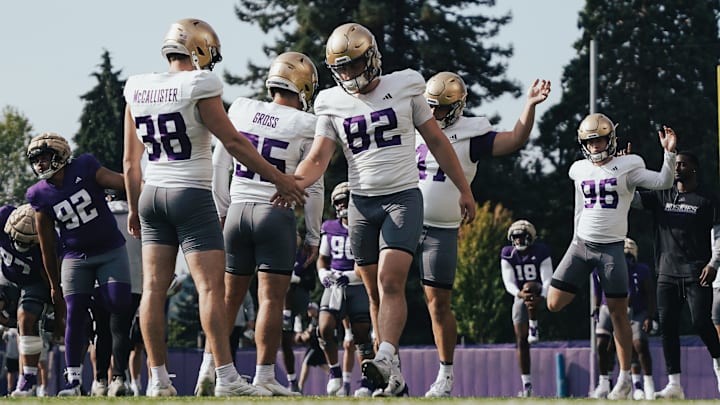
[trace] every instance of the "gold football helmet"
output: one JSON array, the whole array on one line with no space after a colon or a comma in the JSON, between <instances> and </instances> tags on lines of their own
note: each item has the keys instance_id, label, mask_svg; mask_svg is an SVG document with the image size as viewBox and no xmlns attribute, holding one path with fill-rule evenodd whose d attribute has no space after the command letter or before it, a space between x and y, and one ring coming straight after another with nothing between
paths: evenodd
<instances>
[{"instance_id":1,"label":"gold football helmet","mask_svg":"<svg viewBox=\"0 0 720 405\"><path fill-rule=\"evenodd\" d=\"M349 184L346 180L346 182L342 182L336 185L331 194L331 202L336 210L336 214L338 218L347 218L347 204L343 207L338 207L337 203L343 199L348 200L349 204L350 190Z\"/></svg>"},{"instance_id":2,"label":"gold football helmet","mask_svg":"<svg viewBox=\"0 0 720 405\"><path fill-rule=\"evenodd\" d=\"M636 242L632 239L630 238L625 238L624 243L624 251L625 255L631 255L634 259L636 262L638 258L638 246Z\"/></svg>"},{"instance_id":3,"label":"gold football helmet","mask_svg":"<svg viewBox=\"0 0 720 405\"><path fill-rule=\"evenodd\" d=\"M615 130L617 126L606 115L599 113L595 113L587 116L583 119L577 131L578 135L578 141L584 156L592 162L599 162L604 160L610 156L614 156L617 149L617 138ZM603 136L608 136L608 143L606 149L599 153L591 154L586 145L586 140L597 138Z\"/></svg>"},{"instance_id":4,"label":"gold football helmet","mask_svg":"<svg viewBox=\"0 0 720 405\"><path fill-rule=\"evenodd\" d=\"M365 27L356 23L346 23L336 28L329 37L326 46L326 65L331 70L334 81L349 93L357 93L363 90L370 82L381 74L381 55L379 51L373 34ZM345 80L341 79L338 69L360 58L365 58L365 68L363 72L355 77Z\"/></svg>"},{"instance_id":5,"label":"gold football helmet","mask_svg":"<svg viewBox=\"0 0 720 405\"><path fill-rule=\"evenodd\" d=\"M44 133L33 138L30 143L27 150L27 156L30 161L32 169L36 176L41 179L47 179L51 177L59 170L66 165L70 158L71 154L71 149L67 140L58 134L54 133ZM51 159L51 163L49 169L41 173L37 172L33 164L40 155L47 153L52 154Z\"/></svg>"},{"instance_id":6,"label":"gold football helmet","mask_svg":"<svg viewBox=\"0 0 720 405\"><path fill-rule=\"evenodd\" d=\"M215 63L220 62L222 58L220 50L221 48L219 38L211 26L202 20L189 18L180 20L172 24L168 32L165 37L161 51L163 56L167 57L170 54L177 54L188 55L196 69L205 69L212 70Z\"/></svg>"},{"instance_id":7,"label":"gold football helmet","mask_svg":"<svg viewBox=\"0 0 720 405\"><path fill-rule=\"evenodd\" d=\"M33 246L39 243L35 221L35 210L28 204L24 204L12 211L4 227L4 232L12 239L15 249L20 252L25 252Z\"/></svg>"},{"instance_id":8,"label":"gold football helmet","mask_svg":"<svg viewBox=\"0 0 720 405\"><path fill-rule=\"evenodd\" d=\"M522 219L512 223L508 230L507 238L511 243L513 247L519 251L523 251L533 244L537 237L537 233L533 224L526 220Z\"/></svg>"},{"instance_id":9,"label":"gold football helmet","mask_svg":"<svg viewBox=\"0 0 720 405\"><path fill-rule=\"evenodd\" d=\"M267 79L264 85L267 87L269 96L272 97L271 88L279 88L291 91L298 94L304 111L308 111L311 107L313 98L318 87L318 75L316 67L309 57L299 52L287 52L277 56L270 66Z\"/></svg>"},{"instance_id":10,"label":"gold football helmet","mask_svg":"<svg viewBox=\"0 0 720 405\"><path fill-rule=\"evenodd\" d=\"M440 72L429 79L426 84L426 89L424 95L429 105L433 107L449 106L450 109L445 117L438 121L438 125L443 129L451 125L457 121L462 114L466 104L467 90L465 83L459 75L451 72Z\"/></svg>"}]
</instances>

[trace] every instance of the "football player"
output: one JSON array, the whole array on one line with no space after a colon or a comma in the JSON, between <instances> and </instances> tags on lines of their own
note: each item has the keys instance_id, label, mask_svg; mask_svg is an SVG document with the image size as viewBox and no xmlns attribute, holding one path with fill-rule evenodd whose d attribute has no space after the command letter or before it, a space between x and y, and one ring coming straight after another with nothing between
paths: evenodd
<instances>
[{"instance_id":1,"label":"football player","mask_svg":"<svg viewBox=\"0 0 720 405\"><path fill-rule=\"evenodd\" d=\"M298 395L277 382L275 375L275 361L282 335L284 302L294 268L296 253L296 224L293 210L289 207L273 207L271 200L276 188L262 175L233 158L224 146L218 146L213 153L214 174L213 191L221 220L224 224L224 236L227 259L225 279L226 291L227 319L233 321L257 268L258 290L258 310L256 324L257 364L253 384L268 390L274 395ZM311 59L302 53L286 52L276 57L269 68L266 84L271 103L241 97L234 101L228 113L234 127L261 152L264 158L285 173L293 173L301 159L308 153L312 144L317 117L309 113L318 83L317 69ZM304 262L312 264L317 256L323 203L323 183L320 179L308 188L309 197L304 207L307 232L304 245L309 256Z\"/></svg>"},{"instance_id":2,"label":"football player","mask_svg":"<svg viewBox=\"0 0 720 405\"><path fill-rule=\"evenodd\" d=\"M462 220L462 214L453 204L459 197L459 191L448 179L423 137L418 135L416 139L416 154L419 183L424 203L424 227L418 250L421 280L426 297L440 363L437 378L426 393L427 397L445 397L451 395L454 380L453 363L457 334L456 321L451 309L451 296L457 262L457 249L458 229ZM435 119L444 132L458 156L466 181L471 182L477 173L477 161L483 158L505 155L516 151L527 142L533 125L536 106L547 98L551 90L551 82L536 79L528 91L526 104L513 130L497 132L485 117L462 117L467 95L467 88L461 77L451 72L441 72L428 79L425 88L424 97L431 108Z\"/></svg>"},{"instance_id":3,"label":"football player","mask_svg":"<svg viewBox=\"0 0 720 405\"><path fill-rule=\"evenodd\" d=\"M547 308L553 312L559 311L571 302L593 268L599 268L600 283L606 296L613 327L620 368L617 382L607 397L612 400L629 398L632 394L632 385L630 373L632 349L632 333L627 311L628 305L628 274L624 251L624 243L628 225L627 216L636 187L651 189L665 189L672 186L675 158L676 134L671 128L666 127L658 134L661 145L665 151L662 169L658 172L647 170L642 158L636 155L615 156L617 147L616 125L605 114L595 113L585 117L579 125L577 138L585 159L574 162L569 171L569 177L574 181L575 193L575 230L572 242L554 273L547 299Z\"/></svg>"},{"instance_id":4,"label":"football player","mask_svg":"<svg viewBox=\"0 0 720 405\"><path fill-rule=\"evenodd\" d=\"M112 353L115 358L112 372L113 378L108 395L121 396L129 394L125 381L125 374L128 365L130 317L127 315L131 302L129 265L125 241L105 200L105 189L123 189L123 176L104 167L91 154L84 154L72 159L70 146L63 136L53 133L44 133L31 140L27 150L27 155L34 173L41 180L27 190L26 197L35 212L40 246L51 289L52 301L56 303L65 300L67 315L65 335L65 353L68 382L64 389L58 392L59 397L81 395L81 366L85 353L88 313L97 280L100 303L110 314L110 332L112 336ZM61 269L58 265L55 230L57 226L64 250Z\"/></svg>"},{"instance_id":5,"label":"football player","mask_svg":"<svg viewBox=\"0 0 720 405\"><path fill-rule=\"evenodd\" d=\"M370 334L370 317L368 296L360 278L354 271L354 258L350 250L350 242L348 236L348 206L350 191L349 182L340 182L334 189L331 195L331 202L334 206L337 218L325 221L322 225L320 252L318 259L318 276L325 289L321 299L319 323L320 342L330 367L327 388L327 395L349 396L349 389L344 384L344 377L338 357L338 343L336 331L344 318L348 317L358 353L363 360L374 358L374 352ZM361 387L356 391L356 396L370 396L372 392L366 381L361 381Z\"/></svg>"},{"instance_id":6,"label":"football player","mask_svg":"<svg viewBox=\"0 0 720 405\"><path fill-rule=\"evenodd\" d=\"M553 267L549 249L545 244L536 241L537 233L533 224L526 220L519 220L512 223L508 230L507 238L511 245L502 248L500 261L503 282L506 290L514 299L512 310L512 317L517 346L517 355L521 373L522 389L520 397L531 397L533 392L531 373L531 362L529 344L536 343L539 339L539 330L537 320L537 312L543 305L552 277Z\"/></svg>"},{"instance_id":7,"label":"football player","mask_svg":"<svg viewBox=\"0 0 720 405\"><path fill-rule=\"evenodd\" d=\"M50 290L45 274L35 223L35 212L28 203L16 208L10 205L0 208L0 224L5 232L0 233L0 252L2 256L1 268L4 279L16 285L20 291L20 299L17 305L17 325L19 333L19 350L22 366L17 388L9 394L13 397L35 397L39 386L38 373L38 365L43 346L43 342L37 325L46 305L50 304Z\"/></svg>"},{"instance_id":8,"label":"football player","mask_svg":"<svg viewBox=\"0 0 720 405\"><path fill-rule=\"evenodd\" d=\"M351 192L348 213L350 238L355 261L368 293L374 330L380 343L375 359L362 361L363 375L377 387L373 395L402 395L408 389L400 371L397 350L407 316L407 308L404 293L407 276L422 229L422 196L418 188L418 178L413 156L415 148L415 128L419 131L438 158L444 170L460 191L459 203L461 214L468 222L475 218L475 206L470 189L450 143L437 125L423 96L424 80L418 72L408 69L381 76L381 57L374 36L368 29L357 23L346 23L336 28L329 37L326 46L326 64L338 86L320 91L315 104L315 112L318 117L315 141L309 156L298 168L297 174L305 177L300 184L309 184L317 180L326 169L338 142L348 162L348 175Z\"/></svg>"},{"instance_id":9,"label":"football player","mask_svg":"<svg viewBox=\"0 0 720 405\"><path fill-rule=\"evenodd\" d=\"M128 226L132 235L143 240L143 294L140 306L141 327L152 372L150 396L176 396L166 368L166 347L163 328L156 327L165 323L164 303L174 273L177 250L180 244L200 295L201 322L212 349L218 382L213 390L216 396L267 394L239 377L232 361L228 343L230 318L225 311L223 273L225 258L223 237L212 195L212 133L217 137L229 153L245 165L242 170L258 174L276 185L278 192L291 202L304 200L304 192L296 185L294 176L283 173L263 158L247 138L238 134L226 114L221 101L222 83L210 70L222 59L219 38L210 25L198 19L184 19L172 24L160 50L169 63L168 72L136 75L128 78L124 93L126 98L124 164L129 211ZM144 151L148 159L144 186L141 193L141 162Z\"/></svg>"}]
</instances>

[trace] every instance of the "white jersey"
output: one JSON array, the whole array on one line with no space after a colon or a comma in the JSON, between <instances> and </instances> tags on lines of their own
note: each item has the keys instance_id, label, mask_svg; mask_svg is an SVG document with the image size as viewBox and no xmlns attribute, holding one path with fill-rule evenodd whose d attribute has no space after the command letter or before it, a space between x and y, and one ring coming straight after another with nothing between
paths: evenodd
<instances>
[{"instance_id":1,"label":"white jersey","mask_svg":"<svg viewBox=\"0 0 720 405\"><path fill-rule=\"evenodd\" d=\"M161 187L173 188L190 187L210 190L212 178L212 135L201 121L196 106L198 100L222 95L222 83L212 72L203 70L155 73L132 76L127 80L124 92L125 98L134 119L138 138L144 143L148 158L145 176L146 184Z\"/></svg>"},{"instance_id":2,"label":"white jersey","mask_svg":"<svg viewBox=\"0 0 720 405\"><path fill-rule=\"evenodd\" d=\"M350 95L339 86L320 91L315 102L315 112L318 117L316 135L333 138L341 144L348 163L348 177L352 193L363 196L378 196L390 194L418 187L418 176L414 157L415 149L415 128L433 118L432 113L423 95L425 88L425 81L419 73L413 70L408 69L382 76L377 87L371 93Z\"/></svg>"},{"instance_id":3,"label":"white jersey","mask_svg":"<svg viewBox=\"0 0 720 405\"><path fill-rule=\"evenodd\" d=\"M456 186L445 174L441 169L436 159L430 151L421 135L416 134L416 149L417 167L419 171L419 187L423 195L424 207L424 225L442 228L458 228L462 220L459 203L460 193ZM477 172L477 162L471 155L471 140L476 137L483 136L495 130L485 117L460 117L455 123L443 130L454 149L468 183L472 182Z\"/></svg>"},{"instance_id":4,"label":"white jersey","mask_svg":"<svg viewBox=\"0 0 720 405\"><path fill-rule=\"evenodd\" d=\"M569 171L569 177L575 182L575 233L581 238L587 241L598 243L610 243L623 241L626 237L628 224L627 217L636 187L643 187L649 189L665 189L672 186L675 161L675 153L665 152L663 166L660 172L647 170L643 159L635 154L615 157L600 167L585 159L574 162Z\"/></svg>"}]
</instances>

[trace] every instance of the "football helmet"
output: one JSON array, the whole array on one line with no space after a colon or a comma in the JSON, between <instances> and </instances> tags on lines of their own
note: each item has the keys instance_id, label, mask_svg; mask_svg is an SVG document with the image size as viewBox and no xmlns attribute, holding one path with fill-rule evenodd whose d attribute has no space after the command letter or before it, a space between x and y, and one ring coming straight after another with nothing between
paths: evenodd
<instances>
[{"instance_id":1,"label":"football helmet","mask_svg":"<svg viewBox=\"0 0 720 405\"><path fill-rule=\"evenodd\" d=\"M508 230L507 239L517 251L523 251L533 244L536 239L537 233L533 224L526 220L522 219L523 220L518 220L511 224Z\"/></svg>"},{"instance_id":2,"label":"football helmet","mask_svg":"<svg viewBox=\"0 0 720 405\"><path fill-rule=\"evenodd\" d=\"M636 262L638 259L638 246L636 242L632 239L630 238L625 238L624 243L624 251L625 255L631 255L634 259Z\"/></svg>"},{"instance_id":3,"label":"football helmet","mask_svg":"<svg viewBox=\"0 0 720 405\"><path fill-rule=\"evenodd\" d=\"M58 134L54 133L44 133L32 138L27 150L27 156L30 162L33 171L36 176L41 179L47 179L51 177L58 171L67 164L71 156L71 149L67 140ZM37 172L34 164L38 157L44 153L48 153L52 154L50 166L47 170L41 173Z\"/></svg>"},{"instance_id":4,"label":"football helmet","mask_svg":"<svg viewBox=\"0 0 720 405\"><path fill-rule=\"evenodd\" d=\"M348 213L347 206L347 202L344 207L338 205L341 200L349 201L350 192L349 183L347 182L341 182L335 186L331 194L331 202L336 210L336 214L338 218L346 218Z\"/></svg>"},{"instance_id":5,"label":"football helmet","mask_svg":"<svg viewBox=\"0 0 720 405\"><path fill-rule=\"evenodd\" d=\"M167 58L169 54L180 54L189 56L195 69L205 69L212 70L215 63L222 61L220 41L219 38L211 26L207 23L198 19L189 18L180 20L172 24L168 32L165 37L161 51L163 56Z\"/></svg>"},{"instance_id":6,"label":"football helmet","mask_svg":"<svg viewBox=\"0 0 720 405\"><path fill-rule=\"evenodd\" d=\"M366 87L377 77L381 75L381 55L378 49L374 35L365 27L356 23L346 23L336 28L329 37L326 46L326 58L325 63L332 73L333 78L347 93L358 93ZM342 80L338 69L360 58L365 58L365 68L362 73L353 78Z\"/></svg>"},{"instance_id":7,"label":"football helmet","mask_svg":"<svg viewBox=\"0 0 720 405\"><path fill-rule=\"evenodd\" d=\"M604 160L610 156L614 156L617 148L617 138L615 130L617 126L606 115L599 113L595 113L587 116L583 119L577 131L578 135L578 141L584 156L592 162L599 162ZM599 153L592 154L588 149L586 145L586 140L597 138L603 136L608 136L608 143L606 149Z\"/></svg>"},{"instance_id":8,"label":"football helmet","mask_svg":"<svg viewBox=\"0 0 720 405\"><path fill-rule=\"evenodd\" d=\"M429 79L426 84L426 89L424 95L428 103L432 107L449 106L450 109L445 117L437 122L443 130L457 121L462 114L466 104L467 90L465 83L459 75L451 72L440 72Z\"/></svg>"},{"instance_id":9,"label":"football helmet","mask_svg":"<svg viewBox=\"0 0 720 405\"><path fill-rule=\"evenodd\" d=\"M20 252L26 252L34 245L39 243L35 221L35 210L28 204L24 204L11 212L5 224L4 231L11 239L16 250Z\"/></svg>"},{"instance_id":10,"label":"football helmet","mask_svg":"<svg viewBox=\"0 0 720 405\"><path fill-rule=\"evenodd\" d=\"M313 98L318 87L318 75L317 70L312 60L307 56L298 52L286 52L277 56L270 66L267 79L265 85L268 90L268 94L272 99L271 88L277 88L284 89L298 94L300 100L304 111L308 111L311 107Z\"/></svg>"}]
</instances>

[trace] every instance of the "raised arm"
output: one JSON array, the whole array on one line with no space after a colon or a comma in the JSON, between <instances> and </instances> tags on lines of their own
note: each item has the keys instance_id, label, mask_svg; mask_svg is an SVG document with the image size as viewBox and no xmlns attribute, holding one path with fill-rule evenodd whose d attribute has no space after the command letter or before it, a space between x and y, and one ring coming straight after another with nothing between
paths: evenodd
<instances>
[{"instance_id":1,"label":"raised arm","mask_svg":"<svg viewBox=\"0 0 720 405\"><path fill-rule=\"evenodd\" d=\"M536 79L528 91L526 104L512 131L507 131L499 132L495 138L492 151L492 156L500 156L509 154L516 151L522 147L528 140L533 126L536 106L546 100L551 90L551 81Z\"/></svg>"},{"instance_id":2,"label":"raised arm","mask_svg":"<svg viewBox=\"0 0 720 405\"><path fill-rule=\"evenodd\" d=\"M654 190L661 190L671 188L674 178L676 154L675 150L676 146L676 135L673 129L663 125L663 131L657 132L662 146L665 151L663 165L660 172L657 172L642 168L643 169L634 170L628 173L628 182L632 185Z\"/></svg>"}]
</instances>

